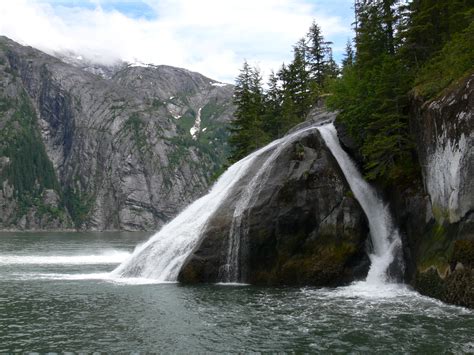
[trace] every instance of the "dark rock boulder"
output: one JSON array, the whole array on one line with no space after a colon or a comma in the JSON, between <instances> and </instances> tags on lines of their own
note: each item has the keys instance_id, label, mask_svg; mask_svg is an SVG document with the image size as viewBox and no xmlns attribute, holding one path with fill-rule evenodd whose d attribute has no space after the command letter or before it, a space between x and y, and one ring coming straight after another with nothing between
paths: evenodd
<instances>
[{"instance_id":1,"label":"dark rock boulder","mask_svg":"<svg viewBox=\"0 0 474 355\"><path fill-rule=\"evenodd\" d=\"M240 264L239 281L253 284L272 285L277 284L331 286L341 285L366 276L369 265L366 244L369 233L366 217L358 203L353 196L337 163L316 130L312 129L284 147L266 173L265 178L243 215L239 258ZM229 234L233 224L233 214L240 197L252 177L268 157L268 153L256 161L251 169L208 223L200 245L184 265L178 279L185 283L222 281L222 276L226 267L229 245Z\"/></svg>"},{"instance_id":2,"label":"dark rock boulder","mask_svg":"<svg viewBox=\"0 0 474 355\"><path fill-rule=\"evenodd\" d=\"M422 294L439 299L445 302L467 307L474 308L474 256L474 241L470 240L462 240L454 242L454 249L451 259L449 260L451 265L444 269L444 273L440 273L440 266L432 266L425 270L417 270L414 281L415 288ZM464 259L459 259L460 253Z\"/></svg>"},{"instance_id":3,"label":"dark rock boulder","mask_svg":"<svg viewBox=\"0 0 474 355\"><path fill-rule=\"evenodd\" d=\"M360 148L356 141L352 137L349 132L349 130L344 122L339 121L341 120L335 119L334 124L338 133L339 140L341 145L346 151L355 161L359 166L363 166L363 158L360 152Z\"/></svg>"}]
</instances>

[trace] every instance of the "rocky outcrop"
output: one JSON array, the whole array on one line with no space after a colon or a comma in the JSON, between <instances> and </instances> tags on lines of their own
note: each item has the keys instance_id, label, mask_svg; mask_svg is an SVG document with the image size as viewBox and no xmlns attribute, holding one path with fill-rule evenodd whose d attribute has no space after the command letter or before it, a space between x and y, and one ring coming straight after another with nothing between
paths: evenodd
<instances>
[{"instance_id":1,"label":"rocky outcrop","mask_svg":"<svg viewBox=\"0 0 474 355\"><path fill-rule=\"evenodd\" d=\"M474 135L473 131L474 121L474 76L470 76L447 90L438 98L424 103L420 98L413 100L410 124L421 168L421 181L415 181L409 186L392 186L387 194L400 228L404 236L405 251L407 267L407 281L423 294L441 299L447 302L465 306L474 307L474 284L472 264L472 254L466 251L474 249L474 216L473 212L474 198L474 152L473 147ZM465 250L467 255L459 259L460 250Z\"/></svg>"},{"instance_id":2,"label":"rocky outcrop","mask_svg":"<svg viewBox=\"0 0 474 355\"><path fill-rule=\"evenodd\" d=\"M425 189L430 198L434 218L440 223L446 222L452 224L461 221L474 207L474 115L474 74L439 98L423 104L417 103L411 124L412 130L415 135L417 150L422 171Z\"/></svg>"},{"instance_id":3,"label":"rocky outcrop","mask_svg":"<svg viewBox=\"0 0 474 355\"><path fill-rule=\"evenodd\" d=\"M339 140L341 145L346 152L351 156L358 166L362 167L364 159L360 151L360 147L350 134L348 129L345 123L339 120L335 120L334 124L338 133Z\"/></svg>"},{"instance_id":4,"label":"rocky outcrop","mask_svg":"<svg viewBox=\"0 0 474 355\"><path fill-rule=\"evenodd\" d=\"M135 230L154 230L177 214L179 210L205 192L212 181L214 172L222 165L227 153L226 142L226 126L233 114L232 97L233 88L187 70L164 66L130 67L117 66L104 75L97 75L84 68L69 64L29 47L24 47L4 37L0 37L0 137L0 176L1 180L0 201L0 229L41 229L74 228L96 230L118 229ZM57 203L43 202L46 191L55 191ZM36 152L34 157L27 161L31 151Z\"/></svg>"},{"instance_id":5,"label":"rocky outcrop","mask_svg":"<svg viewBox=\"0 0 474 355\"><path fill-rule=\"evenodd\" d=\"M278 284L332 286L343 284L366 276L369 264L366 250L368 227L364 213L352 194L338 165L323 141L317 130L311 130L292 143L285 146L273 162L247 208L243 211L240 229L244 231L240 243L240 281L255 284L274 285ZM254 163L248 174L239 184L208 223L200 245L181 269L179 280L189 283L221 281L227 265L230 232L234 226L233 215L237 204L250 180L268 157L264 155ZM328 113L322 117L328 118Z\"/></svg>"}]
</instances>

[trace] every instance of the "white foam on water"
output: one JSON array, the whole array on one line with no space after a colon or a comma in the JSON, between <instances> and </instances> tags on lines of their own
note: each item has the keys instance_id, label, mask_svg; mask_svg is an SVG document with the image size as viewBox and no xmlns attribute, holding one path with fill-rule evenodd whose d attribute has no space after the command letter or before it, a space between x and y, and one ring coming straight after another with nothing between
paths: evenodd
<instances>
[{"instance_id":1,"label":"white foam on water","mask_svg":"<svg viewBox=\"0 0 474 355\"><path fill-rule=\"evenodd\" d=\"M32 273L28 274L22 274L21 276L24 278L38 279L45 280L105 280L109 278L108 273L98 273L76 274L54 273Z\"/></svg>"},{"instance_id":2,"label":"white foam on water","mask_svg":"<svg viewBox=\"0 0 474 355\"><path fill-rule=\"evenodd\" d=\"M129 285L159 285L176 284L179 282L175 281L162 281L153 279L145 278L132 278L134 277L126 278L109 278L105 280L118 284Z\"/></svg>"},{"instance_id":3,"label":"white foam on water","mask_svg":"<svg viewBox=\"0 0 474 355\"><path fill-rule=\"evenodd\" d=\"M103 272L101 273L13 273L8 275L7 279L27 281L28 280L42 280L46 281L49 280L76 281L95 280L109 282L126 285L136 285L159 284L176 284L176 281L162 281L146 278L133 277L125 278L115 277L108 272Z\"/></svg>"},{"instance_id":4,"label":"white foam on water","mask_svg":"<svg viewBox=\"0 0 474 355\"><path fill-rule=\"evenodd\" d=\"M408 295L412 296L416 293L404 284L390 283L382 284L372 283L365 281L359 281L347 286L339 287L330 291L330 295L333 297L356 298L371 300L378 299L386 299L395 298Z\"/></svg>"},{"instance_id":5,"label":"white foam on water","mask_svg":"<svg viewBox=\"0 0 474 355\"><path fill-rule=\"evenodd\" d=\"M54 265L64 264L67 265L98 264L119 264L132 254L128 252L111 250L113 251L107 251L100 254L82 255L0 255L0 265L19 265L23 264Z\"/></svg>"},{"instance_id":6,"label":"white foam on water","mask_svg":"<svg viewBox=\"0 0 474 355\"><path fill-rule=\"evenodd\" d=\"M245 286L251 286L251 285L246 283L230 282L217 282L219 283L215 283L215 285L220 286L240 287Z\"/></svg>"}]
</instances>

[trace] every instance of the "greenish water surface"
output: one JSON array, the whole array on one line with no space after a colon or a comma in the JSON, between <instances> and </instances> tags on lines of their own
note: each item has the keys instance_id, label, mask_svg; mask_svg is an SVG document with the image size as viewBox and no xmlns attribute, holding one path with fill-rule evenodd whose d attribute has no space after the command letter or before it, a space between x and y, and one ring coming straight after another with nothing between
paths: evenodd
<instances>
[{"instance_id":1,"label":"greenish water surface","mask_svg":"<svg viewBox=\"0 0 474 355\"><path fill-rule=\"evenodd\" d=\"M433 353L474 353L474 311L452 306L421 296L401 285L371 286L361 283L337 289L293 288L265 288L241 285L217 285L185 286L178 284L154 284L150 280L114 279L107 274L131 253L137 243L145 241L151 235L143 233L0 233L0 352L94 352L221 352L276 352Z\"/></svg>"}]
</instances>

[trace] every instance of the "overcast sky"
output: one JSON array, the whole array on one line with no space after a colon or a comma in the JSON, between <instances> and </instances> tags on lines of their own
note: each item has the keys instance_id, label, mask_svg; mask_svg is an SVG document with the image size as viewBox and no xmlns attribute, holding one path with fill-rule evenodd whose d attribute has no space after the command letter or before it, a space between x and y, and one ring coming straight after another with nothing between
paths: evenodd
<instances>
[{"instance_id":1,"label":"overcast sky","mask_svg":"<svg viewBox=\"0 0 474 355\"><path fill-rule=\"evenodd\" d=\"M167 64L197 71L214 79L232 83L245 58L253 65L258 65L265 74L291 60L291 48L296 41L305 35L313 19L321 26L325 39L334 42L335 59L340 59L347 39L351 37L352 7L353 0L133 0L0 0L0 34L24 44L30 45L50 53L57 51L69 51L106 64L118 59L155 64Z\"/></svg>"}]
</instances>

